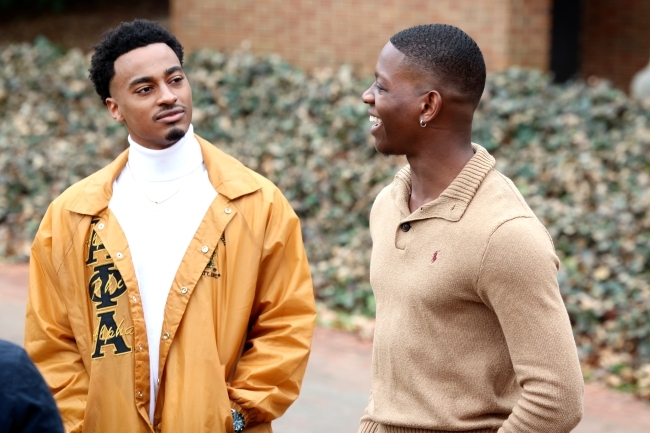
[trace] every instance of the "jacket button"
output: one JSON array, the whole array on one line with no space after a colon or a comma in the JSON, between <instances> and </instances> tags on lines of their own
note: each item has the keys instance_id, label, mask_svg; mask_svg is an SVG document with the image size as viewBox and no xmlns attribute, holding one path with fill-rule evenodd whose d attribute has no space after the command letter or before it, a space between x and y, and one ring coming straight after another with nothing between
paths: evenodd
<instances>
[{"instance_id":1,"label":"jacket button","mask_svg":"<svg viewBox=\"0 0 650 433\"><path fill-rule=\"evenodd\" d=\"M233 211L229 208L225 208L224 212L227 214L231 214L232 212Z\"/></svg>"},{"instance_id":2,"label":"jacket button","mask_svg":"<svg viewBox=\"0 0 650 433\"><path fill-rule=\"evenodd\" d=\"M142 392L137 392L137 396L138 398L142 398L143 396Z\"/></svg>"},{"instance_id":3,"label":"jacket button","mask_svg":"<svg viewBox=\"0 0 650 433\"><path fill-rule=\"evenodd\" d=\"M162 337L164 340L168 340L170 336L170 334L166 332L165 332Z\"/></svg>"},{"instance_id":4,"label":"jacket button","mask_svg":"<svg viewBox=\"0 0 650 433\"><path fill-rule=\"evenodd\" d=\"M117 258L119 259L123 258L123 254L121 252L117 252L116 255Z\"/></svg>"},{"instance_id":5,"label":"jacket button","mask_svg":"<svg viewBox=\"0 0 650 433\"><path fill-rule=\"evenodd\" d=\"M99 230L105 229L103 228L105 227L104 223L99 223L97 226Z\"/></svg>"},{"instance_id":6,"label":"jacket button","mask_svg":"<svg viewBox=\"0 0 650 433\"><path fill-rule=\"evenodd\" d=\"M201 249L201 250L203 253L207 253L209 250L210 249L206 246L203 246Z\"/></svg>"},{"instance_id":7,"label":"jacket button","mask_svg":"<svg viewBox=\"0 0 650 433\"><path fill-rule=\"evenodd\" d=\"M181 293L184 294L186 294L188 292L188 288L186 287L182 287L181 289Z\"/></svg>"},{"instance_id":8,"label":"jacket button","mask_svg":"<svg viewBox=\"0 0 650 433\"><path fill-rule=\"evenodd\" d=\"M409 231L411 227L410 223L407 222L402 224L401 225L400 227L403 232L407 232Z\"/></svg>"}]
</instances>

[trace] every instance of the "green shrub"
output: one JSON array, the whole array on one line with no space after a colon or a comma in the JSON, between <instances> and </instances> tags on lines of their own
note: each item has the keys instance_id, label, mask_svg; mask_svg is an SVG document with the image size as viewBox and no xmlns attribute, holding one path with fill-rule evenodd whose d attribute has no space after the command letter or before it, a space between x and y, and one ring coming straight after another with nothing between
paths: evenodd
<instances>
[{"instance_id":1,"label":"green shrub","mask_svg":"<svg viewBox=\"0 0 650 433\"><path fill-rule=\"evenodd\" d=\"M512 69L489 77L487 89L475 118L474 140L486 146L497 158L497 168L513 180L552 235L562 263L559 280L587 375L604 375L611 384L650 397L650 212L650 111L603 82L591 85L579 82L558 86L540 72ZM185 64L194 93L194 126L198 133L279 185L300 216L318 298L331 308L370 315L374 314L374 301L367 277L371 245L366 218L375 196L405 162L402 158L384 158L376 153L368 133L370 123L360 96L371 81L356 79L349 68L305 74L275 56L257 57L247 53L226 54L204 51L190 53ZM49 202L67 186L107 164L126 147L125 130L111 119L87 80L88 57L75 49L64 54L43 41L34 45L5 46L0 55L0 257L26 260L34 233Z\"/></svg>"}]
</instances>

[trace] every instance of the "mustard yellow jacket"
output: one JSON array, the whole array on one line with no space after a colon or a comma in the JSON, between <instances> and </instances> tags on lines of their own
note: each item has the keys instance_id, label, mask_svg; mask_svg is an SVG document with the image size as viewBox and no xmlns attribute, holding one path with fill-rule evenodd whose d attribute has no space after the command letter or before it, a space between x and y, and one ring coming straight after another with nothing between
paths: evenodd
<instances>
[{"instance_id":1,"label":"mustard yellow jacket","mask_svg":"<svg viewBox=\"0 0 650 433\"><path fill-rule=\"evenodd\" d=\"M54 395L68 432L232 432L231 407L243 412L249 433L272 432L270 421L280 416L298 396L308 357L315 318L315 309L311 278L301 236L299 220L282 194L273 184L197 136L211 183L218 193L191 242L174 279L166 304L160 346L160 385L152 427L149 417L150 386L147 338L138 285L126 237L108 206L114 181L126 164L127 150L110 165L69 188L49 206L32 247L25 339L25 348L43 374Z\"/></svg>"}]
</instances>

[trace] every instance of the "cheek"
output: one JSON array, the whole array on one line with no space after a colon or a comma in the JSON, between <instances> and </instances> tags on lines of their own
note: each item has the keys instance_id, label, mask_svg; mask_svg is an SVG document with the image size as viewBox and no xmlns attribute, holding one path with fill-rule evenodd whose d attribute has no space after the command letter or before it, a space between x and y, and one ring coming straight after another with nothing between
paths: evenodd
<instances>
[{"instance_id":1,"label":"cheek","mask_svg":"<svg viewBox=\"0 0 650 433\"><path fill-rule=\"evenodd\" d=\"M131 106L125 111L123 111L124 118L126 123L130 125L130 127L135 128L139 130L143 130L149 128L151 123L152 114L150 110L146 110L141 107L135 106Z\"/></svg>"},{"instance_id":2,"label":"cheek","mask_svg":"<svg viewBox=\"0 0 650 433\"><path fill-rule=\"evenodd\" d=\"M192 94L191 89L188 85L187 88L185 92L184 99L189 107L190 106L192 105Z\"/></svg>"}]
</instances>

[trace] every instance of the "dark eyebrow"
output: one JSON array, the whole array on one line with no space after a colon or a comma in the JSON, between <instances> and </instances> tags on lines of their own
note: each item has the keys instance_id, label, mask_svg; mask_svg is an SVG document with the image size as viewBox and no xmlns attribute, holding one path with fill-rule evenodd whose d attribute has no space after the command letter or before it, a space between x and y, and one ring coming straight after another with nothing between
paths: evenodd
<instances>
[{"instance_id":1,"label":"dark eyebrow","mask_svg":"<svg viewBox=\"0 0 650 433\"><path fill-rule=\"evenodd\" d=\"M165 75L168 76L176 72L181 71L182 73L182 67L178 65L168 68L165 72Z\"/></svg>"},{"instance_id":2,"label":"dark eyebrow","mask_svg":"<svg viewBox=\"0 0 650 433\"><path fill-rule=\"evenodd\" d=\"M140 77L133 80L129 83L129 87L132 87L141 84L148 83L154 81L153 77L147 76L143 77ZM177 65L171 67L166 70L165 71L165 76L168 76L176 72L181 71L182 71L182 67Z\"/></svg>"},{"instance_id":3,"label":"dark eyebrow","mask_svg":"<svg viewBox=\"0 0 650 433\"><path fill-rule=\"evenodd\" d=\"M153 81L153 77L140 77L133 80L129 83L129 88L133 87L140 84L152 82Z\"/></svg>"}]
</instances>

